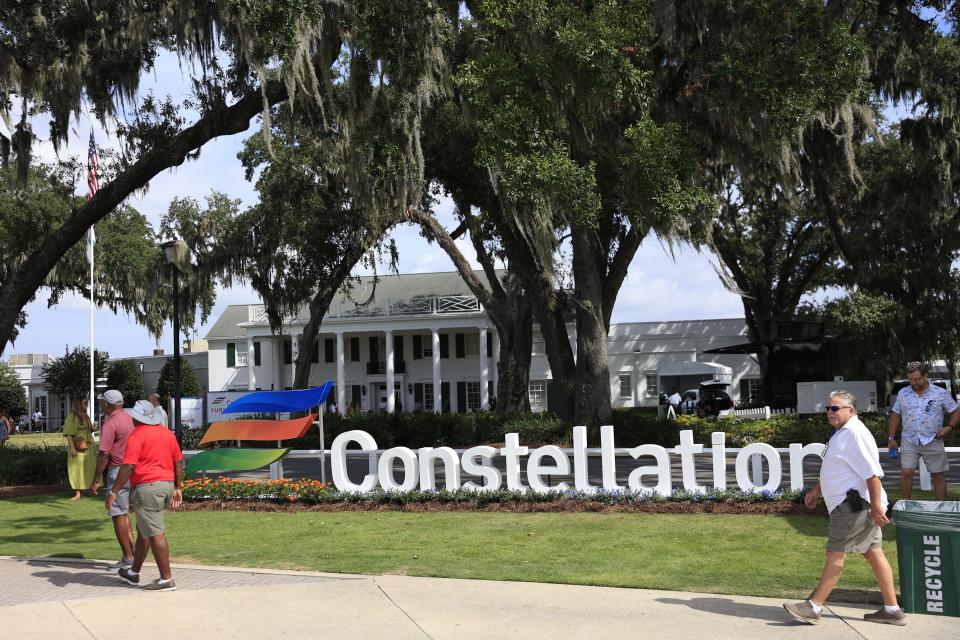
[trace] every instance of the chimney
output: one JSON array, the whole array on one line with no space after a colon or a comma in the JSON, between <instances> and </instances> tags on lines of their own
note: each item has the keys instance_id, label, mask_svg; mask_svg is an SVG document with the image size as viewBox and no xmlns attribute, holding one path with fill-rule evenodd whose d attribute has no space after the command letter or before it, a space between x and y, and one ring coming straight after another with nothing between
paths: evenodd
<instances>
[{"instance_id":1,"label":"chimney","mask_svg":"<svg viewBox=\"0 0 960 640\"><path fill-rule=\"evenodd\" d=\"M164 350L161 348L155 348L153 351L153 355L156 356L160 356L164 355Z\"/></svg>"}]
</instances>

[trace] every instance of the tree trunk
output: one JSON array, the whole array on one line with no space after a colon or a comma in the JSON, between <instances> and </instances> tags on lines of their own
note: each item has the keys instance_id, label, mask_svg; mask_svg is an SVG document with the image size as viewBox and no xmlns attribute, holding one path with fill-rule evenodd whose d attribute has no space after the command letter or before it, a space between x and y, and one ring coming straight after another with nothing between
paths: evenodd
<instances>
[{"instance_id":1,"label":"tree trunk","mask_svg":"<svg viewBox=\"0 0 960 640\"><path fill-rule=\"evenodd\" d=\"M573 257L573 268L576 286L577 318L577 339L575 424L589 426L591 430L609 422L612 414L607 344L607 328L604 315L603 283L598 264L598 245L586 234L575 230L572 237Z\"/></svg>"},{"instance_id":2,"label":"tree trunk","mask_svg":"<svg viewBox=\"0 0 960 640\"><path fill-rule=\"evenodd\" d=\"M495 412L499 414L505 414L530 411L529 396L529 378L532 347L532 317L530 299L521 292L515 294L509 303L512 308L509 318L510 324L502 325L495 320L500 341L499 359L497 363L498 377Z\"/></svg>"}]
</instances>

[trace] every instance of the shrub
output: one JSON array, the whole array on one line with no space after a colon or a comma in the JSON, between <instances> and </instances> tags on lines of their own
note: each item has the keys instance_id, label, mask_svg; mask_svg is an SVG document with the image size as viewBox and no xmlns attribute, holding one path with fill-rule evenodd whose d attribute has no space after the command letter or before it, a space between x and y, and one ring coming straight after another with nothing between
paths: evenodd
<instances>
[{"instance_id":1,"label":"shrub","mask_svg":"<svg viewBox=\"0 0 960 640\"><path fill-rule=\"evenodd\" d=\"M0 448L0 485L39 485L64 484L68 481L66 460L67 454L66 446L56 446L44 445L18 448L8 447Z\"/></svg>"}]
</instances>

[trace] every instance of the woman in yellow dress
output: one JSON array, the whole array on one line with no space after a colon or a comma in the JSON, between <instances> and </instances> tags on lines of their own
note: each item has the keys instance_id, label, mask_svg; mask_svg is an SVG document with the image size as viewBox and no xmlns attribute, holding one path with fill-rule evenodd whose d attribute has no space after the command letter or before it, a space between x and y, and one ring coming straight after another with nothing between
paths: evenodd
<instances>
[{"instance_id":1,"label":"woman in yellow dress","mask_svg":"<svg viewBox=\"0 0 960 640\"><path fill-rule=\"evenodd\" d=\"M81 499L81 490L89 488L92 483L96 468L97 449L92 438L93 426L87 412L88 402L86 398L72 400L71 405L71 410L63 426L63 433L66 439L68 450L67 466L70 486L75 490L75 494L71 500Z\"/></svg>"}]
</instances>

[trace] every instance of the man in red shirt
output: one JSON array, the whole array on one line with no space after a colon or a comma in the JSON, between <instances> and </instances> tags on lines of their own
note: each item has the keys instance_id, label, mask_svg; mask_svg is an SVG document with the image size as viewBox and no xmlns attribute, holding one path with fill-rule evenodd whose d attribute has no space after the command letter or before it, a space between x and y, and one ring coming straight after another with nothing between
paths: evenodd
<instances>
[{"instance_id":1,"label":"man in red shirt","mask_svg":"<svg viewBox=\"0 0 960 640\"><path fill-rule=\"evenodd\" d=\"M96 471L90 487L91 494L95 495L100 487L104 471L109 467L107 484L112 485L116 479L125 454L127 439L134 429L133 421L128 414L123 411L123 396L119 390L108 390L98 396L105 419L101 431ZM116 536L121 548L122 554L121 560L110 568L116 569L132 567L133 561L133 545L129 517L129 483L120 489L110 511Z\"/></svg>"},{"instance_id":2,"label":"man in red shirt","mask_svg":"<svg viewBox=\"0 0 960 640\"><path fill-rule=\"evenodd\" d=\"M120 568L117 573L130 584L139 584L140 572L148 551L152 550L161 577L143 588L162 592L176 590L170 567L163 514L166 507L178 507L182 502L181 485L183 477L182 453L172 432L161 424L162 419L151 403L140 399L132 409L124 409L134 421L135 429L128 439L123 463L105 504L109 511L116 499L119 491L129 478L136 517L137 537L134 550L134 562L131 568Z\"/></svg>"}]
</instances>

